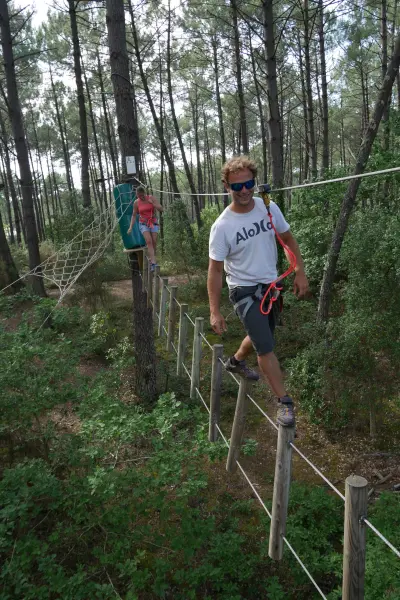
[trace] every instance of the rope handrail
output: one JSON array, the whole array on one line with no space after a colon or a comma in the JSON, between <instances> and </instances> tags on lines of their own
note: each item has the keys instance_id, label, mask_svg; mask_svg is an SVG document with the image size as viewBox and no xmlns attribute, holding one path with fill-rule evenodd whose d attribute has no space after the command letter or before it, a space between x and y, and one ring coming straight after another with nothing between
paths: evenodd
<instances>
[{"instance_id":1,"label":"rope handrail","mask_svg":"<svg viewBox=\"0 0 400 600\"><path fill-rule=\"evenodd\" d=\"M284 188L271 189L271 193L286 191L303 188L323 185L333 183L341 182L354 179L394 173L400 171L400 166L381 170L346 176L330 179L284 187ZM153 193L157 192L169 195L188 196L225 196L229 195L227 192L223 193L219 193L195 194L187 192L170 192L165 190L161 190L153 188Z\"/></svg>"}]
</instances>

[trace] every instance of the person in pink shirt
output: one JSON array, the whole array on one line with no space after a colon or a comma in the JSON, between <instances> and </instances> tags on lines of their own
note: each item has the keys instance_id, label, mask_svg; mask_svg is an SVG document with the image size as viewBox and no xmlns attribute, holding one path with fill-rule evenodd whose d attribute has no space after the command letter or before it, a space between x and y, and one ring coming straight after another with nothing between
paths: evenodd
<instances>
[{"instance_id":1,"label":"person in pink shirt","mask_svg":"<svg viewBox=\"0 0 400 600\"><path fill-rule=\"evenodd\" d=\"M136 194L137 198L134 203L133 208L133 212L128 234L131 233L134 224L136 220L137 215L139 215L139 228L146 242L151 263L151 270L153 271L156 265L156 256L157 238L159 230L159 226L156 215L156 211L162 212L163 208L154 196L146 195L146 190L143 186L139 186L136 190Z\"/></svg>"}]
</instances>

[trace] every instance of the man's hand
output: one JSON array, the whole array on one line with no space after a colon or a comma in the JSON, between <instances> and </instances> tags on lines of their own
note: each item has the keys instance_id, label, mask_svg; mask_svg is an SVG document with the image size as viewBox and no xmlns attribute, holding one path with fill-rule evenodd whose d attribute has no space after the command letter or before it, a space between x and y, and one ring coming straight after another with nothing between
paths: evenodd
<instances>
[{"instance_id":1,"label":"man's hand","mask_svg":"<svg viewBox=\"0 0 400 600\"><path fill-rule=\"evenodd\" d=\"M299 298L306 296L309 290L309 286L307 278L304 272L298 272L295 277L293 291L295 295Z\"/></svg>"},{"instance_id":2,"label":"man's hand","mask_svg":"<svg viewBox=\"0 0 400 600\"><path fill-rule=\"evenodd\" d=\"M227 326L224 318L222 314L218 312L219 313L211 313L210 318L210 323L213 330L219 335L220 335L226 331L227 331Z\"/></svg>"},{"instance_id":3,"label":"man's hand","mask_svg":"<svg viewBox=\"0 0 400 600\"><path fill-rule=\"evenodd\" d=\"M132 231L132 227L131 225L127 231L127 232L129 235Z\"/></svg>"}]
</instances>

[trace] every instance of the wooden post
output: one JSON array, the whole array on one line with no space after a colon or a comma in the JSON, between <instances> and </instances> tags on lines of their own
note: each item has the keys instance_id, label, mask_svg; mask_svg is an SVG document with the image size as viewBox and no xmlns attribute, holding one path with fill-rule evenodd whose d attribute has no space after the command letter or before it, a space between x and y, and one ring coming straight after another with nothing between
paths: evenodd
<instances>
[{"instance_id":1,"label":"wooden post","mask_svg":"<svg viewBox=\"0 0 400 600\"><path fill-rule=\"evenodd\" d=\"M168 292L167 288L168 284L168 279L169 278L165 277L161 279L161 291L160 310L159 315L158 336L163 337L165 333L163 328L165 324L166 310L167 296Z\"/></svg>"},{"instance_id":2,"label":"wooden post","mask_svg":"<svg viewBox=\"0 0 400 600\"><path fill-rule=\"evenodd\" d=\"M182 376L184 371L183 364L185 359L186 351L187 336L188 320L185 314L188 310L188 304L181 304L180 310L179 329L178 355L177 360L177 376Z\"/></svg>"},{"instance_id":3,"label":"wooden post","mask_svg":"<svg viewBox=\"0 0 400 600\"><path fill-rule=\"evenodd\" d=\"M148 279L148 269L149 267L147 253L145 249L143 252L143 260L142 281L142 292L146 292L147 283Z\"/></svg>"},{"instance_id":4,"label":"wooden post","mask_svg":"<svg viewBox=\"0 0 400 600\"><path fill-rule=\"evenodd\" d=\"M230 443L226 466L226 470L231 473L235 472L237 468L236 462L240 455L240 451L245 425L245 421L249 402L247 396L250 385L248 380L241 378L240 381L235 413L232 427Z\"/></svg>"},{"instance_id":5,"label":"wooden post","mask_svg":"<svg viewBox=\"0 0 400 600\"><path fill-rule=\"evenodd\" d=\"M170 289L169 307L168 330L166 348L169 353L173 350L172 345L174 341L175 328L176 322L176 306L177 306L175 301L177 293L177 286L171 286Z\"/></svg>"},{"instance_id":6,"label":"wooden post","mask_svg":"<svg viewBox=\"0 0 400 600\"><path fill-rule=\"evenodd\" d=\"M154 282L153 295L153 321L155 321L157 317L157 314L159 310L159 303L160 297L159 293L160 287L160 279L159 275L160 271L160 267L157 265L154 270L154 279L153 277Z\"/></svg>"},{"instance_id":7,"label":"wooden post","mask_svg":"<svg viewBox=\"0 0 400 600\"><path fill-rule=\"evenodd\" d=\"M223 345L219 344L213 345L211 386L210 399L209 439L210 443L218 440L219 433L216 426L219 425L220 415L220 400L222 377L222 365L221 361L223 356Z\"/></svg>"},{"instance_id":8,"label":"wooden post","mask_svg":"<svg viewBox=\"0 0 400 600\"><path fill-rule=\"evenodd\" d=\"M366 541L366 527L361 518L367 516L367 480L359 476L353 475L346 478L345 493L345 511L344 534L343 565L343 577L342 600L364 600L364 594L365 559Z\"/></svg>"},{"instance_id":9,"label":"wooden post","mask_svg":"<svg viewBox=\"0 0 400 600\"><path fill-rule=\"evenodd\" d=\"M191 376L190 399L196 399L196 388L199 388L200 382L200 368L202 349L202 340L201 335L203 332L204 322L204 318L200 317L196 317L195 322L195 326L193 342L192 367Z\"/></svg>"},{"instance_id":10,"label":"wooden post","mask_svg":"<svg viewBox=\"0 0 400 600\"><path fill-rule=\"evenodd\" d=\"M269 557L275 560L281 560L283 555L283 538L286 532L286 523L288 506L291 475L291 465L292 449L289 443L293 442L295 434L295 427L284 427L279 424L278 431L278 436L274 484L272 508L272 514L269 543Z\"/></svg>"}]
</instances>

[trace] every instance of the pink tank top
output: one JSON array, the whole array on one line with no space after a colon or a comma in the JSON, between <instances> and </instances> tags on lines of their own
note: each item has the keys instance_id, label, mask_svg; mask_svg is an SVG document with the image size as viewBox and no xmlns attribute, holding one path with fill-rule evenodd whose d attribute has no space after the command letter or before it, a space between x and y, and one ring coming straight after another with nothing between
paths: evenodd
<instances>
[{"instance_id":1,"label":"pink tank top","mask_svg":"<svg viewBox=\"0 0 400 600\"><path fill-rule=\"evenodd\" d=\"M148 196L146 196L144 201L138 197L138 202L139 222L144 224L150 228L156 224L158 224L154 214L154 205L148 201Z\"/></svg>"}]
</instances>

